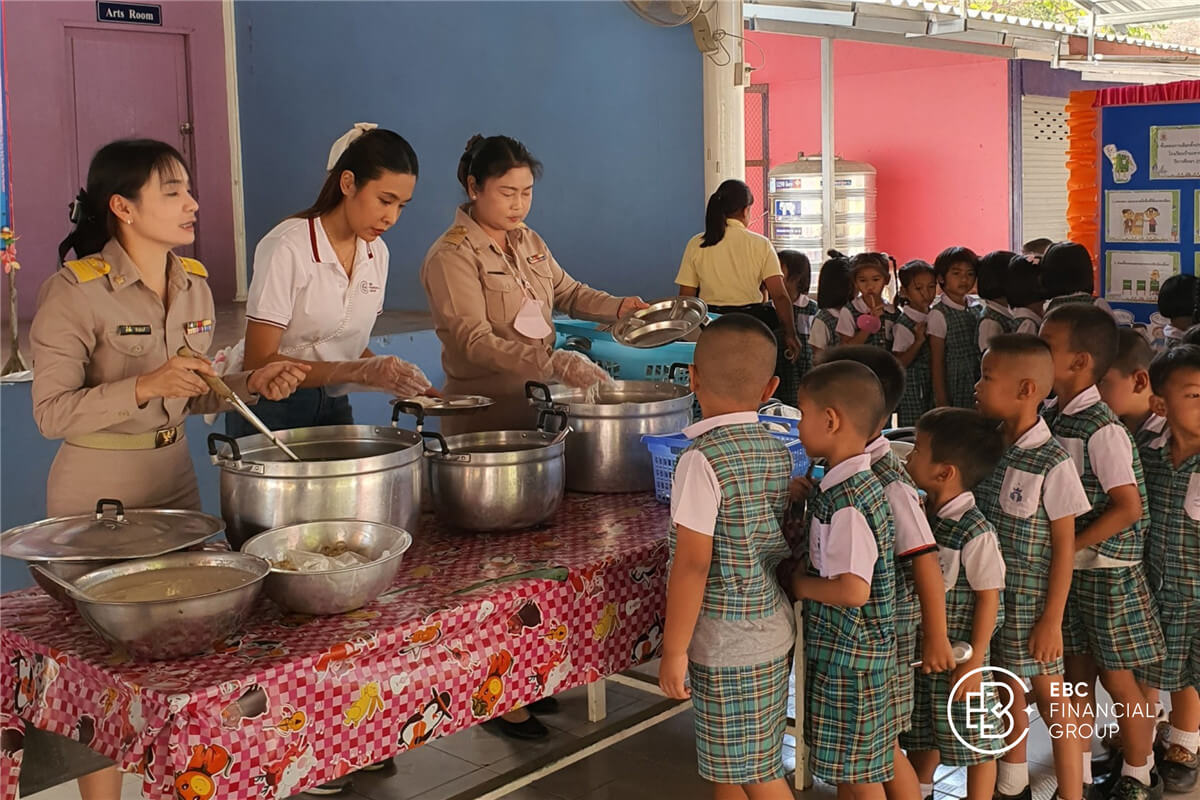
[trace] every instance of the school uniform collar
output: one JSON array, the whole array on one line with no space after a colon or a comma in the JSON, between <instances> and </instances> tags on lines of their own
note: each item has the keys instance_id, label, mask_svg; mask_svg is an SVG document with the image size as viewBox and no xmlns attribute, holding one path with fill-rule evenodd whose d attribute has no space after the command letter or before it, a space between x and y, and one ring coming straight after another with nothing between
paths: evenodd
<instances>
[{"instance_id":1,"label":"school uniform collar","mask_svg":"<svg viewBox=\"0 0 1200 800\"><path fill-rule=\"evenodd\" d=\"M310 250L313 263L331 264L343 269L319 217L307 218L308 233ZM364 259L373 259L374 255L371 247L366 241L356 236L355 247L354 266Z\"/></svg>"},{"instance_id":2,"label":"school uniform collar","mask_svg":"<svg viewBox=\"0 0 1200 800\"><path fill-rule=\"evenodd\" d=\"M1169 324L1164 326L1163 333L1165 338L1169 339L1180 340L1182 339L1186 331Z\"/></svg>"},{"instance_id":3,"label":"school uniform collar","mask_svg":"<svg viewBox=\"0 0 1200 800\"><path fill-rule=\"evenodd\" d=\"M870 309L861 295L852 299L851 306L852 308L862 314L870 313ZM890 304L885 302L883 305L884 310L889 313L893 311L893 306Z\"/></svg>"},{"instance_id":4,"label":"school uniform collar","mask_svg":"<svg viewBox=\"0 0 1200 800\"><path fill-rule=\"evenodd\" d=\"M807 307L810 302L810 298L808 294L802 294L793 301L793 305L798 308L803 308Z\"/></svg>"},{"instance_id":5,"label":"school uniform collar","mask_svg":"<svg viewBox=\"0 0 1200 800\"><path fill-rule=\"evenodd\" d=\"M885 436L881 435L876 439L868 444L865 452L870 458L870 464L873 465L885 457L887 453L891 451L891 443Z\"/></svg>"},{"instance_id":6,"label":"school uniform collar","mask_svg":"<svg viewBox=\"0 0 1200 800\"><path fill-rule=\"evenodd\" d=\"M1039 447L1047 443L1052 437L1048 426L1043 418L1039 417L1035 425L1017 439L1013 446L1027 450Z\"/></svg>"},{"instance_id":7,"label":"school uniform collar","mask_svg":"<svg viewBox=\"0 0 1200 800\"><path fill-rule=\"evenodd\" d=\"M1166 428L1167 421L1165 417L1152 412L1149 417L1145 420L1139 428L1138 433L1145 431L1157 434L1162 434Z\"/></svg>"},{"instance_id":8,"label":"school uniform collar","mask_svg":"<svg viewBox=\"0 0 1200 800\"><path fill-rule=\"evenodd\" d=\"M939 302L954 310L962 311L966 310L966 304L960 304L950 299L944 292L939 298Z\"/></svg>"},{"instance_id":9,"label":"school uniform collar","mask_svg":"<svg viewBox=\"0 0 1200 800\"><path fill-rule=\"evenodd\" d=\"M911 305L907 305L902 308L904 314L917 323L921 323L926 321L928 317L928 312L922 312Z\"/></svg>"},{"instance_id":10,"label":"school uniform collar","mask_svg":"<svg viewBox=\"0 0 1200 800\"><path fill-rule=\"evenodd\" d=\"M1023 307L1012 309L1012 315L1014 319L1028 319L1040 324L1041 318L1037 313L1030 309Z\"/></svg>"},{"instance_id":11,"label":"school uniform collar","mask_svg":"<svg viewBox=\"0 0 1200 800\"><path fill-rule=\"evenodd\" d=\"M941 506L936 512L936 516L941 519L947 519L958 521L962 518L964 514L976 505L976 503L973 493L969 491L964 491Z\"/></svg>"},{"instance_id":12,"label":"school uniform collar","mask_svg":"<svg viewBox=\"0 0 1200 800\"><path fill-rule=\"evenodd\" d=\"M869 472L871 467L871 457L867 451L859 455L849 458L831 469L827 470L820 482L820 491L827 491L831 490L860 472Z\"/></svg>"},{"instance_id":13,"label":"school uniform collar","mask_svg":"<svg viewBox=\"0 0 1200 800\"><path fill-rule=\"evenodd\" d=\"M985 306L990 309L1001 315L1010 318L1014 317L1012 309L1008 306L992 300L983 300Z\"/></svg>"},{"instance_id":14,"label":"school uniform collar","mask_svg":"<svg viewBox=\"0 0 1200 800\"><path fill-rule=\"evenodd\" d=\"M744 411L725 414L703 419L683 429L683 434L690 439L694 439L719 427L734 425L751 424L759 423L758 413L751 411Z\"/></svg>"},{"instance_id":15,"label":"school uniform collar","mask_svg":"<svg viewBox=\"0 0 1200 800\"><path fill-rule=\"evenodd\" d=\"M728 218L726 220L726 227L732 227L739 228L744 230L746 226L742 221L736 219Z\"/></svg>"},{"instance_id":16,"label":"school uniform collar","mask_svg":"<svg viewBox=\"0 0 1200 800\"><path fill-rule=\"evenodd\" d=\"M101 258L111 267L107 277L111 288L115 291L120 291L141 281L141 275L136 265L117 239L113 236L100 251ZM177 289L189 288L192 280L183 268L180 258L173 252L169 251L167 257L168 261L166 271L167 284Z\"/></svg>"},{"instance_id":17,"label":"school uniform collar","mask_svg":"<svg viewBox=\"0 0 1200 800\"><path fill-rule=\"evenodd\" d=\"M455 225L464 227L467 231L466 240L476 252L489 248L499 255L504 256L504 252L473 218L470 212L471 204L467 203L458 207L455 217ZM529 230L523 222L517 229L508 232L507 237L515 244L522 243Z\"/></svg>"},{"instance_id":18,"label":"school uniform collar","mask_svg":"<svg viewBox=\"0 0 1200 800\"><path fill-rule=\"evenodd\" d=\"M1079 394L1069 403L1061 409L1061 413L1068 416L1077 414L1085 410L1102 401L1098 388L1094 385L1089 387Z\"/></svg>"}]
</instances>

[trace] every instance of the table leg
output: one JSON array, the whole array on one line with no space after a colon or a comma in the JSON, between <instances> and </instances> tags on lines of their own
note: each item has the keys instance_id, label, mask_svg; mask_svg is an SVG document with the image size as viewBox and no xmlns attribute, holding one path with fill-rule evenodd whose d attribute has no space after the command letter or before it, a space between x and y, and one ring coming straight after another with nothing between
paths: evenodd
<instances>
[{"instance_id":1,"label":"table leg","mask_svg":"<svg viewBox=\"0 0 1200 800\"><path fill-rule=\"evenodd\" d=\"M587 688L588 706L588 714L589 722L598 722L606 719L606 683L603 677L596 681L588 684Z\"/></svg>"}]
</instances>

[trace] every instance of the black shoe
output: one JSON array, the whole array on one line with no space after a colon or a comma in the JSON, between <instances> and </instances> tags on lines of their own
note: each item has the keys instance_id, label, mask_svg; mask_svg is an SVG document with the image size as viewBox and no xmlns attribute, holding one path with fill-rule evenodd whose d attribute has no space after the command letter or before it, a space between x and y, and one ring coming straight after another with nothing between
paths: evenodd
<instances>
[{"instance_id":1,"label":"black shoe","mask_svg":"<svg viewBox=\"0 0 1200 800\"><path fill-rule=\"evenodd\" d=\"M1200 771L1200 754L1188 751L1179 745L1170 745L1167 750L1162 760L1156 762L1166 792L1177 793L1185 793L1190 792L1196 787L1198 775Z\"/></svg>"},{"instance_id":2,"label":"black shoe","mask_svg":"<svg viewBox=\"0 0 1200 800\"><path fill-rule=\"evenodd\" d=\"M388 758L381 761L362 767L360 771L367 772L377 772L387 769L393 765L393 758Z\"/></svg>"},{"instance_id":3,"label":"black shoe","mask_svg":"<svg viewBox=\"0 0 1200 800\"><path fill-rule=\"evenodd\" d=\"M1163 783L1156 770L1151 771L1151 784L1147 786L1132 776L1122 775L1115 781L1109 794L1110 800L1163 800Z\"/></svg>"},{"instance_id":4,"label":"black shoe","mask_svg":"<svg viewBox=\"0 0 1200 800\"><path fill-rule=\"evenodd\" d=\"M527 710L541 714L547 714L558 713L560 706L559 702L554 696L548 696L526 706Z\"/></svg>"},{"instance_id":5,"label":"black shoe","mask_svg":"<svg viewBox=\"0 0 1200 800\"><path fill-rule=\"evenodd\" d=\"M1107 749L1101 755L1093 757L1091 764L1093 779L1096 784L1112 783L1119 774L1123 761L1123 752L1119 747L1111 750Z\"/></svg>"},{"instance_id":6,"label":"black shoe","mask_svg":"<svg viewBox=\"0 0 1200 800\"><path fill-rule=\"evenodd\" d=\"M993 800L1032 800L1032 793L1031 786L1027 785L1019 794L1013 795L1008 795L1001 793L998 789L994 791Z\"/></svg>"},{"instance_id":7,"label":"black shoe","mask_svg":"<svg viewBox=\"0 0 1200 800\"><path fill-rule=\"evenodd\" d=\"M549 735L549 730L531 713L528 720L518 723L514 723L499 717L483 723L486 728L510 738L529 741L544 739Z\"/></svg>"},{"instance_id":8,"label":"black shoe","mask_svg":"<svg viewBox=\"0 0 1200 800\"><path fill-rule=\"evenodd\" d=\"M350 786L350 780L349 776L344 776L328 783L316 786L309 789L305 790L304 794L308 794L320 796L337 795L345 791Z\"/></svg>"}]
</instances>

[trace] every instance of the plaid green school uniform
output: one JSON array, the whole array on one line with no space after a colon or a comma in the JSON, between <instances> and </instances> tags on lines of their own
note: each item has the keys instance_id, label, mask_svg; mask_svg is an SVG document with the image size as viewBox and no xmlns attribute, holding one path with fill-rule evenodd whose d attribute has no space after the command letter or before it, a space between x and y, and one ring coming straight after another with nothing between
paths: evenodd
<instances>
[{"instance_id":1,"label":"plaid green school uniform","mask_svg":"<svg viewBox=\"0 0 1200 800\"><path fill-rule=\"evenodd\" d=\"M842 508L856 508L862 513L875 536L878 554L872 574L870 597L862 608L847 608L805 601L806 694L805 737L809 743L815 776L829 784L886 782L894 776L893 750L898 734L896 714L888 684L895 676L896 647L893 617L895 588L893 557L894 532L882 486L866 466L827 491L818 489L808 503L808 521L830 526L834 514ZM820 576L810 559L808 575Z\"/></svg>"},{"instance_id":2,"label":"plaid green school uniform","mask_svg":"<svg viewBox=\"0 0 1200 800\"><path fill-rule=\"evenodd\" d=\"M1002 334L1016 333L1020 322L1011 315L1006 315L995 309L991 305L985 304L982 311L981 320L989 320L995 322L1000 328Z\"/></svg>"},{"instance_id":3,"label":"plaid green school uniform","mask_svg":"<svg viewBox=\"0 0 1200 800\"><path fill-rule=\"evenodd\" d=\"M1149 418L1145 421L1133 435L1139 456L1142 460L1144 473L1147 473L1146 461L1150 452L1155 449L1156 440L1160 438L1165 430L1166 420L1158 415L1152 413ZM1149 528L1147 528L1147 536L1149 536ZM1151 517L1150 525L1154 524ZM1149 488L1147 484L1147 491L1149 495Z\"/></svg>"},{"instance_id":4,"label":"plaid green school uniform","mask_svg":"<svg viewBox=\"0 0 1200 800\"><path fill-rule=\"evenodd\" d=\"M1095 304L1095 298L1092 294L1083 292L1060 296L1050 299L1046 304L1046 311L1047 313L1060 306L1072 304Z\"/></svg>"},{"instance_id":5,"label":"plaid green school uniform","mask_svg":"<svg viewBox=\"0 0 1200 800\"><path fill-rule=\"evenodd\" d=\"M953 730L945 712L953 688L951 672L917 675L912 731L901 736L901 745L908 751L940 751L941 763L950 766L969 766L993 760L996 756L977 752L965 746L954 731L967 738L968 743L986 752L994 747L994 740L984 739L978 717L967 724L966 703L954 703L951 709L954 720ZM939 516L931 527L939 546L944 570L952 566L958 570L956 580L946 594L947 635L953 641L972 641L976 595L961 559L961 551L970 541L995 530L971 500L970 506L959 519ZM988 689L983 707L990 709L996 704L993 690ZM987 725L997 732L1003 731L1002 721L996 716ZM996 630L1002 626L1004 619L1003 599L996 620ZM980 678L984 683L993 680L989 671ZM989 655L984 655L984 664L990 663Z\"/></svg>"},{"instance_id":6,"label":"plaid green school uniform","mask_svg":"<svg viewBox=\"0 0 1200 800\"><path fill-rule=\"evenodd\" d=\"M1165 657L1159 663L1137 670L1138 677L1154 688L1164 691L1176 691L1189 687L1200 688L1200 454L1188 457L1177 468L1171 460L1169 447L1170 435L1168 431L1158 437L1146 451L1145 472L1151 519L1147 542L1146 563L1150 586L1156 600L1165 644Z\"/></svg>"},{"instance_id":7,"label":"plaid green school uniform","mask_svg":"<svg viewBox=\"0 0 1200 800\"><path fill-rule=\"evenodd\" d=\"M827 329L829 333L829 340L827 348L830 349L841 345L841 338L837 331L837 326L839 319L840 309L819 308L815 316L815 320L821 321Z\"/></svg>"},{"instance_id":8,"label":"plaid green school uniform","mask_svg":"<svg viewBox=\"0 0 1200 800\"><path fill-rule=\"evenodd\" d=\"M940 310L946 321L945 358L946 389L950 406L971 409L975 408L974 387L980 376L980 354L978 344L978 332L979 316L969 307L962 310L950 307L947 303L940 301L933 307Z\"/></svg>"},{"instance_id":9,"label":"plaid green school uniform","mask_svg":"<svg viewBox=\"0 0 1200 800\"><path fill-rule=\"evenodd\" d=\"M809 339L812 321L817 315L819 309L815 301L810 299L807 304L800 306L793 305L795 327L801 346L800 353L794 362L787 359L785 353L787 345L780 339L777 359L776 374L780 380L774 396L783 403L794 406L797 401L799 382L812 366L813 357Z\"/></svg>"},{"instance_id":10,"label":"plaid green school uniform","mask_svg":"<svg viewBox=\"0 0 1200 800\"><path fill-rule=\"evenodd\" d=\"M791 553L780 528L786 507L792 462L788 450L758 424L732 424L715 428L697 437L689 449L701 452L717 477L722 499L714 533L711 565L699 614L723 620L761 619L777 612L782 595L774 570ZM790 660L786 657L747 667L712 667L689 662L695 720L699 774L708 781L726 784L757 783L784 777L780 753L786 724L786 702ZM669 531L672 553L677 542L674 524Z\"/></svg>"},{"instance_id":11,"label":"plaid green school uniform","mask_svg":"<svg viewBox=\"0 0 1200 800\"><path fill-rule=\"evenodd\" d=\"M1132 436L1096 393L1097 401L1070 414L1054 406L1044 414L1052 433L1067 451L1082 455L1081 479L1092 510L1076 518L1076 533L1080 533L1106 510L1110 502L1091 461L1089 442L1101 429L1114 425L1129 439L1133 469L1143 508L1142 517L1130 527L1090 549L1102 557L1128 563L1129 565L1075 570L1063 624L1064 653L1070 655L1090 654L1103 668L1111 670L1130 669L1152 664L1163 656L1164 646L1143 563L1146 526L1149 520L1142 466Z\"/></svg>"},{"instance_id":12,"label":"plaid green school uniform","mask_svg":"<svg viewBox=\"0 0 1200 800\"><path fill-rule=\"evenodd\" d=\"M869 334L862 344L883 348L890 351L892 338L891 329L896 322L897 314L897 308L885 305L884 310L880 316L880 329L876 332ZM858 331L857 317L862 314L868 314L867 307L862 298L858 296L849 306L846 310L854 323L855 330Z\"/></svg>"},{"instance_id":13,"label":"plaid green school uniform","mask_svg":"<svg viewBox=\"0 0 1200 800\"><path fill-rule=\"evenodd\" d=\"M1006 566L1006 589L1003 595L1004 624L997 627L992 640L992 651L996 664L1022 677L1064 674L1064 661L1060 658L1046 664L1034 661L1028 643L1033 628L1043 614L1047 597L1052 548L1050 520L1044 504L1044 478L1059 464L1069 461L1070 457L1057 441L1047 436L1046 441L1031 447L1022 447L1018 441L1008 447L994 471L977 486L974 492L979 509L995 529Z\"/></svg>"},{"instance_id":14,"label":"plaid green school uniform","mask_svg":"<svg viewBox=\"0 0 1200 800\"><path fill-rule=\"evenodd\" d=\"M927 340L922 346L917 355L905 370L905 386L897 412L898 425L902 427L912 427L923 414L932 409L933 401L931 358L929 345ZM900 311L896 317L896 324L914 333L917 323L912 317Z\"/></svg>"}]
</instances>

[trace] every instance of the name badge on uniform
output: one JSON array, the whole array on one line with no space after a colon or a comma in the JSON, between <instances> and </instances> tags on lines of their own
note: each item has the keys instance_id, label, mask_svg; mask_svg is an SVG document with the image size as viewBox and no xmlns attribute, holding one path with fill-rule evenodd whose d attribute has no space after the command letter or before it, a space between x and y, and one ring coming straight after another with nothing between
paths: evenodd
<instances>
[{"instance_id":1,"label":"name badge on uniform","mask_svg":"<svg viewBox=\"0 0 1200 800\"><path fill-rule=\"evenodd\" d=\"M150 325L119 325L117 328L117 333L119 336L134 335L150 335L152 330Z\"/></svg>"},{"instance_id":2,"label":"name badge on uniform","mask_svg":"<svg viewBox=\"0 0 1200 800\"><path fill-rule=\"evenodd\" d=\"M184 322L185 334L190 335L211 332L213 329L213 323L211 319L203 319L194 321Z\"/></svg>"},{"instance_id":3,"label":"name badge on uniform","mask_svg":"<svg viewBox=\"0 0 1200 800\"><path fill-rule=\"evenodd\" d=\"M547 259L547 255L544 253L540 253L527 257L527 262L530 264L539 263Z\"/></svg>"}]
</instances>

